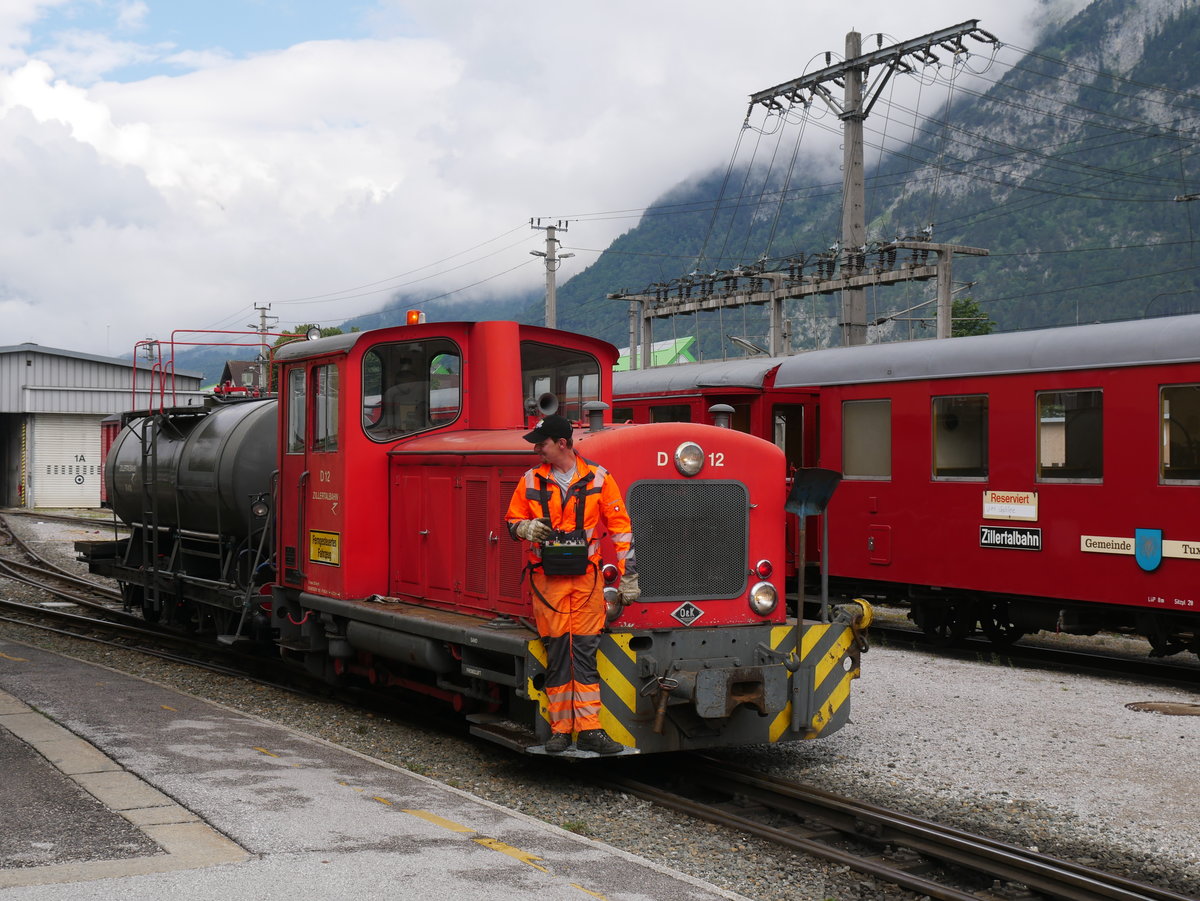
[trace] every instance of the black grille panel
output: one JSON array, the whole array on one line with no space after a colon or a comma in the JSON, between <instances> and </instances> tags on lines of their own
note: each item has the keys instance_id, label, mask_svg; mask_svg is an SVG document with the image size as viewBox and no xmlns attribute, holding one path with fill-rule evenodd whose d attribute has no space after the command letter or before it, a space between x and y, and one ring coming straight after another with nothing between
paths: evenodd
<instances>
[{"instance_id":1,"label":"black grille panel","mask_svg":"<svg viewBox=\"0 0 1200 901\"><path fill-rule=\"evenodd\" d=\"M722 481L665 480L636 482L629 490L628 504L636 542L636 558L643 601L658 602L730 598L746 590L748 577L748 525L749 503L747 488L740 482Z\"/></svg>"}]
</instances>

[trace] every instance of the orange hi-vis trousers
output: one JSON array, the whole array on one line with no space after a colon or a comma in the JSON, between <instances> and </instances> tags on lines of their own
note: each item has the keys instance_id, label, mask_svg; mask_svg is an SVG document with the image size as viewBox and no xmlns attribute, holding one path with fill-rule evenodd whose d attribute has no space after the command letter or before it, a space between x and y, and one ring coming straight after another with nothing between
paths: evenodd
<instances>
[{"instance_id":1,"label":"orange hi-vis trousers","mask_svg":"<svg viewBox=\"0 0 1200 901\"><path fill-rule=\"evenodd\" d=\"M600 689L596 658L605 617L602 583L594 566L587 573L577 576L547 576L538 570L531 571L535 623L547 652L547 692L551 733L568 733L600 728Z\"/></svg>"}]
</instances>

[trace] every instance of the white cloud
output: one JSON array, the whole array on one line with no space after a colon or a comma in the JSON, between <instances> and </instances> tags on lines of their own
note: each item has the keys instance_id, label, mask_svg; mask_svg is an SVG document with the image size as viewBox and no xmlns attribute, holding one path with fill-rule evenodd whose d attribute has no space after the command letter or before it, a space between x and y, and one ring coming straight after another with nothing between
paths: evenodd
<instances>
[{"instance_id":1,"label":"white cloud","mask_svg":"<svg viewBox=\"0 0 1200 901\"><path fill-rule=\"evenodd\" d=\"M817 25L784 0L749 0L733 8L721 2L610 3L556 8L529 2L393 2L379 7L373 39L314 41L238 59L218 47L199 51L133 41L155 6L128 2L119 34L68 33L44 53L24 51L33 18L48 4L29 1L16 13L0 12L0 82L0 179L15 187L0 214L0 314L20 322L20 339L102 353L127 351L137 338L167 336L173 328L245 326L253 304L336 291L423 267L521 225L531 216L561 216L644 206L679 181L727 162L750 93L796 76L819 51L840 48L852 23L831 14ZM538 247L541 233L516 231L507 252L422 284L449 291L530 260L534 263L488 286L534 287L544 276L526 250ZM918 8L856 7L857 24L900 41L962 20L954 5L947 0ZM333 321L377 307L387 296L379 293L343 302L275 307L285 321ZM1026 19L1036 0L1004 5L992 0L982 26L1011 42L1030 42ZM570 237L582 247L603 247L633 220L578 222ZM102 80L124 65L156 61L165 73L130 82ZM562 272L564 278L591 261L581 253Z\"/></svg>"}]
</instances>

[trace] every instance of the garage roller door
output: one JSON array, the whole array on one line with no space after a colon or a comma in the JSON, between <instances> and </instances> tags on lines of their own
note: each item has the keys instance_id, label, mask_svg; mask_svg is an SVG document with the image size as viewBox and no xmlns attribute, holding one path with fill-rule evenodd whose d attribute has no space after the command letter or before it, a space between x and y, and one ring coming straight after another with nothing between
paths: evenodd
<instances>
[{"instance_id":1,"label":"garage roller door","mask_svg":"<svg viewBox=\"0 0 1200 901\"><path fill-rule=\"evenodd\" d=\"M29 484L30 507L98 507L100 503L100 488L103 477L103 460L101 455L100 416L78 415L37 414L33 418L30 443Z\"/></svg>"}]
</instances>

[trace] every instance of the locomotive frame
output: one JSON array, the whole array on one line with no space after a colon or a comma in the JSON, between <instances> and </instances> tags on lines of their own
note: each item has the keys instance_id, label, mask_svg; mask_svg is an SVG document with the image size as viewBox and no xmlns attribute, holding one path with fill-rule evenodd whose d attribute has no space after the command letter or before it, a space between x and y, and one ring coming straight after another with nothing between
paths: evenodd
<instances>
[{"instance_id":1,"label":"locomotive frame","mask_svg":"<svg viewBox=\"0 0 1200 901\"><path fill-rule=\"evenodd\" d=\"M1090 635L1102 629L1141 633L1155 655L1200 651L1199 532L1192 517L1200 492L1200 315L982 336L830 349L788 357L699 364L615 374L615 417L637 422L665 416L700 419L713 402L738 405L741 428L785 444L791 465L836 468L844 477L827 510L829 545L824 564L836 589L909 603L912 617L929 635L953 640L979 629L1000 645L1040 629ZM807 561L817 566L822 550L810 529ZM799 427L787 423L786 412L799 407L804 413Z\"/></svg>"},{"instance_id":2,"label":"locomotive frame","mask_svg":"<svg viewBox=\"0 0 1200 901\"><path fill-rule=\"evenodd\" d=\"M445 701L471 720L473 732L519 750L534 748L549 735L542 644L534 632L522 544L510 540L502 518L513 489L535 457L522 435L541 414L554 408L575 421L578 452L605 464L624 490L633 519L643 596L624 608L612 592L599 654L604 727L623 744L647 752L813 738L833 732L848 721L850 682L858 676L870 606L863 602L839 607L827 622L788 619L782 601L784 458L772 444L728 428L679 423L631 428L606 422L615 349L596 339L510 322L412 324L285 344L274 355L278 399L215 398L203 408L169 406L128 413L105 466L113 512L133 530L130 539L79 544L92 570L120 581L129 605L168 625L209 633L226 643L254 642L332 682L356 678ZM674 458L691 444L703 455L700 471L686 471Z\"/></svg>"}]
</instances>

